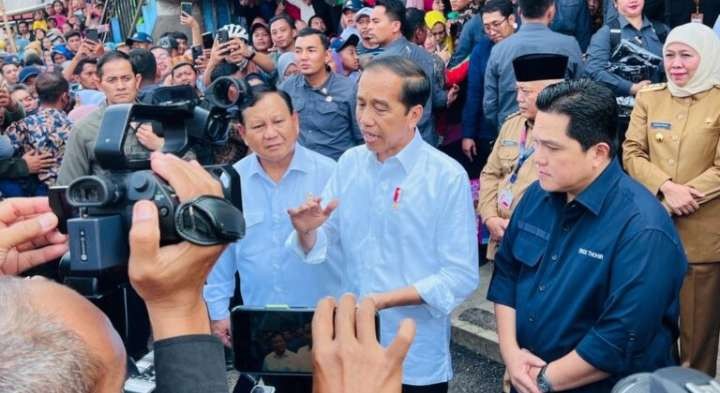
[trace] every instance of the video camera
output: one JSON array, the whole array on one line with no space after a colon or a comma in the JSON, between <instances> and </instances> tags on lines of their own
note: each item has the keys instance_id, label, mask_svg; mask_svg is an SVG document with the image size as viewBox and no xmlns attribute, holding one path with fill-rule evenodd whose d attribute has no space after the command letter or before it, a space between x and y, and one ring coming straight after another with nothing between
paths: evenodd
<instances>
[{"instance_id":1,"label":"video camera","mask_svg":"<svg viewBox=\"0 0 720 393\"><path fill-rule=\"evenodd\" d=\"M132 219L133 204L140 200L152 200L158 208L160 222L161 244L171 244L186 240L199 245L208 245L233 242L242 238L244 233L239 175L229 166L205 166L207 170L221 180L225 199L205 195L182 204L170 185L150 170L150 151L139 143L135 134L142 124L151 124L154 133L164 138L163 152L184 156L194 144L213 142L226 137L227 129L205 109L198 107L190 87L184 85L159 89L153 96L158 105L124 104L109 106L103 116L95 147L95 157L104 173L79 177L67 186L52 187L49 194L51 207L59 219L60 231L69 235L70 251L61 263L61 274L64 282L86 296L95 297L114 290L120 285L127 282L127 262L129 255L128 235ZM238 97L245 96L247 90L237 90Z\"/></svg>"}]
</instances>

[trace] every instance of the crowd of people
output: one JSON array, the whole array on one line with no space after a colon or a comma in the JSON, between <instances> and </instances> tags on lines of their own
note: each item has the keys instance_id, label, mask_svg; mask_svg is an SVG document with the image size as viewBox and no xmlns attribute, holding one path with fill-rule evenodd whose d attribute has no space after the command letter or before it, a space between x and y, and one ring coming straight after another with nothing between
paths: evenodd
<instances>
[{"instance_id":1,"label":"crowd of people","mask_svg":"<svg viewBox=\"0 0 720 393\"><path fill-rule=\"evenodd\" d=\"M373 377L372 391L446 392L453 375L450 352L450 315L478 286L480 265L489 260L494 266L487 298L495 303L498 336L508 390L524 393L556 391L607 392L624 376L678 364L715 376L720 332L720 225L720 21L720 7L709 1L669 2L645 0L348 0L340 5L319 0L241 1L233 7L235 22L205 33L196 15L180 12L178 20L191 34L171 30L154 36L137 31L121 43L104 43L103 1L56 1L16 24L16 37L6 42L0 65L0 199L0 262L0 275L15 275L67 252L67 238L55 232L57 223L44 198L53 185L68 185L81 176L108 173L95 156L95 144L104 114L113 104L154 103L154 93L167 86L186 86L202 108L213 106L206 89L223 76L241 80L249 89L230 112L227 139L193 147L183 158L204 164L229 164L240 174L246 237L225 247L200 247L186 243L158 248L155 205L138 202L131 234L130 281L148 307L158 361L222 358L219 342L231 348L230 310L235 304L319 307L312 333L300 337L313 347L315 382L321 391L344 391L339 383L362 384ZM93 391L92 386L116 386L122 376L97 372L125 356L110 325L88 338L87 328L105 323L94 309L84 321L70 321L66 313L89 305L75 298L50 326L2 339L32 340L40 334L75 331L73 346L89 350L67 360L90 370L78 379L78 392ZM166 141L157 126L148 121L130 127L140 149L153 153L152 169L176 188L182 201L218 186L197 166L164 154ZM49 283L0 278L0 304L11 310L0 318L0 333L13 328L12 316L46 315L53 309L49 297L72 298L71 291ZM168 365L158 370L159 386L173 386L166 376L185 381L179 391L228 391L212 360L200 366L205 378L182 377L183 367ZM281 368L289 354L287 338L278 333L264 341L265 369ZM333 321L331 307L347 314L355 299L327 300L347 292L361 298L358 317ZM364 369L361 356L337 343L361 344L375 362ZM380 310L379 343L369 332L367 314ZM10 356L0 355L0 369L31 353L20 348ZM193 278L186 270L195 263L203 267ZM0 385L27 382L19 377L2 380ZM48 344L57 357L64 342ZM45 378L37 391L56 382ZM17 293L34 294L22 301Z\"/></svg>"}]
</instances>

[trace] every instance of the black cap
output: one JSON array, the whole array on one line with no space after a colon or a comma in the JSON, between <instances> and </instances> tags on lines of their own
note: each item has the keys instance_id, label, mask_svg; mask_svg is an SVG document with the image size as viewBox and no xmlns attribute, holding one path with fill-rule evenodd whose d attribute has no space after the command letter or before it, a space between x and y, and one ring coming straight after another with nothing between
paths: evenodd
<instances>
[{"instance_id":1,"label":"black cap","mask_svg":"<svg viewBox=\"0 0 720 393\"><path fill-rule=\"evenodd\" d=\"M513 65L516 81L521 82L544 80L564 79L566 74L568 60L568 56L553 54L529 54L517 57L513 61Z\"/></svg>"}]
</instances>

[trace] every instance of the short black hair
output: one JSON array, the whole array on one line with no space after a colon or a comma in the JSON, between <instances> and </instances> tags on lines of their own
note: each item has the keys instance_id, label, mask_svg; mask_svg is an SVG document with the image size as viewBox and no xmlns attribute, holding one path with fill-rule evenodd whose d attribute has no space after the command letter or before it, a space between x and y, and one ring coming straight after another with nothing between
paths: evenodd
<instances>
[{"instance_id":1,"label":"short black hair","mask_svg":"<svg viewBox=\"0 0 720 393\"><path fill-rule=\"evenodd\" d=\"M541 18L554 3L554 0L518 0L518 4L520 11L521 15L526 18L533 19Z\"/></svg>"},{"instance_id":2,"label":"short black hair","mask_svg":"<svg viewBox=\"0 0 720 393\"><path fill-rule=\"evenodd\" d=\"M82 38L82 36L80 32L76 30L71 30L64 34L64 37L66 41L75 36Z\"/></svg>"},{"instance_id":3,"label":"short black hair","mask_svg":"<svg viewBox=\"0 0 720 393\"><path fill-rule=\"evenodd\" d=\"M40 74L39 74L35 82L35 86L38 96L40 104L46 103L47 104L56 104L63 94L69 92L69 82L58 72L45 72Z\"/></svg>"},{"instance_id":4,"label":"short black hair","mask_svg":"<svg viewBox=\"0 0 720 393\"><path fill-rule=\"evenodd\" d=\"M381 69L389 71L402 79L401 94L401 101L408 111L413 107L419 105L424 107L430 96L430 80L424 71L415 63L403 57L395 55L377 58L366 65L362 78L366 75L368 71L375 69Z\"/></svg>"},{"instance_id":5,"label":"short black hair","mask_svg":"<svg viewBox=\"0 0 720 393\"><path fill-rule=\"evenodd\" d=\"M425 28L424 12L414 7L411 7L406 9L406 21L403 27L403 33L406 39L411 40L418 28Z\"/></svg>"},{"instance_id":6,"label":"short black hair","mask_svg":"<svg viewBox=\"0 0 720 393\"><path fill-rule=\"evenodd\" d=\"M20 25L24 25L29 27L29 22L24 20L22 20L17 22L18 28Z\"/></svg>"},{"instance_id":7,"label":"short black hair","mask_svg":"<svg viewBox=\"0 0 720 393\"><path fill-rule=\"evenodd\" d=\"M315 35L320 39L322 45L325 50L329 49L330 43L329 38L322 32L316 29L310 27L306 27L299 31L297 35L296 39L302 37L307 37Z\"/></svg>"},{"instance_id":8,"label":"short black hair","mask_svg":"<svg viewBox=\"0 0 720 393\"><path fill-rule=\"evenodd\" d=\"M11 94L17 91L18 91L22 90L30 92L30 87L27 85L22 83L19 83L12 85L9 90L9 91Z\"/></svg>"},{"instance_id":9,"label":"short black hair","mask_svg":"<svg viewBox=\"0 0 720 393\"><path fill-rule=\"evenodd\" d=\"M128 55L122 52L116 50L105 53L98 61L97 66L97 73L99 78L102 79L103 73L103 69L105 64L116 61L125 61L129 63L133 69L133 74L138 74L134 67L133 63Z\"/></svg>"},{"instance_id":10,"label":"short black hair","mask_svg":"<svg viewBox=\"0 0 720 393\"><path fill-rule=\"evenodd\" d=\"M249 108L254 107L265 95L275 94L280 96L285 104L290 114L294 114L294 109L291 98L285 91L276 89L266 85L260 85L253 87L249 90L249 95L240 106L238 112L238 121L242 124L244 124L243 112Z\"/></svg>"},{"instance_id":11,"label":"short black hair","mask_svg":"<svg viewBox=\"0 0 720 393\"><path fill-rule=\"evenodd\" d=\"M618 110L615 96L610 89L588 79L583 79L562 82L548 86L538 95L536 104L538 111L565 115L570 118L566 133L569 137L578 141L584 151L599 143L607 143L610 147L610 158L614 157L617 151L618 141L618 135L616 123Z\"/></svg>"},{"instance_id":12,"label":"short black hair","mask_svg":"<svg viewBox=\"0 0 720 393\"><path fill-rule=\"evenodd\" d=\"M308 26L311 26L313 20L315 19L319 19L323 21L323 24L324 22L327 28L328 24L322 16L318 14L316 14L309 19L308 20Z\"/></svg>"},{"instance_id":13,"label":"short black hair","mask_svg":"<svg viewBox=\"0 0 720 393\"><path fill-rule=\"evenodd\" d=\"M94 59L86 58L81 60L80 60L76 66L73 72L74 75L79 75L83 72L84 68L87 64L90 64L97 65L97 61Z\"/></svg>"},{"instance_id":14,"label":"short black hair","mask_svg":"<svg viewBox=\"0 0 720 393\"><path fill-rule=\"evenodd\" d=\"M45 65L40 55L32 52L26 52L25 58L23 62L24 66L31 66L35 65L39 66L43 66Z\"/></svg>"},{"instance_id":15,"label":"short black hair","mask_svg":"<svg viewBox=\"0 0 720 393\"><path fill-rule=\"evenodd\" d=\"M385 8L385 12L388 17L391 21L399 21L401 25L401 31L406 25L406 8L404 2L400 0L377 0L375 7L379 7L380 6Z\"/></svg>"},{"instance_id":16,"label":"short black hair","mask_svg":"<svg viewBox=\"0 0 720 393\"><path fill-rule=\"evenodd\" d=\"M141 75L142 79L148 81L154 81L155 77L156 77L157 65L155 58L149 50L140 48L136 48L129 51L128 55L135 74Z\"/></svg>"},{"instance_id":17,"label":"short black hair","mask_svg":"<svg viewBox=\"0 0 720 393\"><path fill-rule=\"evenodd\" d=\"M0 64L0 74L4 74L4 68L9 65L16 66L14 67L20 68L17 64L10 62L11 63L6 63Z\"/></svg>"},{"instance_id":18,"label":"short black hair","mask_svg":"<svg viewBox=\"0 0 720 393\"><path fill-rule=\"evenodd\" d=\"M482 8L481 11L482 14L497 12L500 12L501 15L506 18L513 14L514 10L513 3L509 0L488 0Z\"/></svg>"},{"instance_id":19,"label":"short black hair","mask_svg":"<svg viewBox=\"0 0 720 393\"><path fill-rule=\"evenodd\" d=\"M168 35L176 39L177 40L183 40L186 42L188 42L188 37L185 33L177 31L172 31L174 32L169 32Z\"/></svg>"},{"instance_id":20,"label":"short black hair","mask_svg":"<svg viewBox=\"0 0 720 393\"><path fill-rule=\"evenodd\" d=\"M280 14L270 19L269 24L267 24L271 27L275 22L282 20L284 21L290 26L291 30L295 29L294 21L291 17L286 14Z\"/></svg>"}]
</instances>

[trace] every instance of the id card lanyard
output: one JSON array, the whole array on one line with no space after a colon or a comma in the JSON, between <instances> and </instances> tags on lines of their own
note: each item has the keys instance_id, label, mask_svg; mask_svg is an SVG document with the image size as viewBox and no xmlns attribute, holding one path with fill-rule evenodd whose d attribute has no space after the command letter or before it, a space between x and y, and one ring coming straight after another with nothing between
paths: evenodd
<instances>
[{"instance_id":1,"label":"id card lanyard","mask_svg":"<svg viewBox=\"0 0 720 393\"><path fill-rule=\"evenodd\" d=\"M513 203L514 196L511 190L512 187L517 180L519 171L528 158L533 154L535 148L527 146L527 126L523 126L521 133L519 142L520 152L517 162L511 173L508 183L500 192L499 199L499 204L501 208L509 210Z\"/></svg>"}]
</instances>

